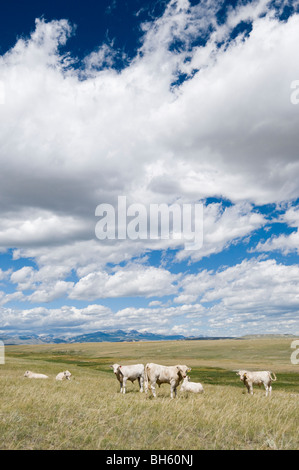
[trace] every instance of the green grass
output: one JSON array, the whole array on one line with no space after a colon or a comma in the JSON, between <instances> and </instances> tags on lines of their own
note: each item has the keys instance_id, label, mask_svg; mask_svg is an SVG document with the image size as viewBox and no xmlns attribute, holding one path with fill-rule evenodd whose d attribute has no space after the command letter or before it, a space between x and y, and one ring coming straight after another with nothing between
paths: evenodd
<instances>
[{"instance_id":1,"label":"green grass","mask_svg":"<svg viewBox=\"0 0 299 470\"><path fill-rule=\"evenodd\" d=\"M0 449L149 449L154 450L177 449L298 449L299 401L299 367L290 363L290 341L285 339L263 340L236 340L138 343L101 343L54 345L16 346L6 347L6 363L0 367ZM191 379L202 383L206 392L202 395L178 394L178 398L171 401L169 386L165 384L157 389L157 399L139 393L137 384L127 383L127 395L119 394L119 386L109 366L114 363L156 362L167 365L179 363L192 366ZM273 394L267 399L263 389L256 388L253 396L248 395L234 370L240 368L273 370L279 379L273 385ZM48 374L49 380L29 380L22 376L27 369ZM56 373L66 369L70 370L73 376L71 381L55 382Z\"/></svg>"}]
</instances>

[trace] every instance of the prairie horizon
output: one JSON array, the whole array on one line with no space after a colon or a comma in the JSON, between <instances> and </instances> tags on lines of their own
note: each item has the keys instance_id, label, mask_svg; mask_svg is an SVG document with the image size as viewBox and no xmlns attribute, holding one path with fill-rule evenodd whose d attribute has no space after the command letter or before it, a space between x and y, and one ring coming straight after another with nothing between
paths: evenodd
<instances>
[{"instance_id":1,"label":"prairie horizon","mask_svg":"<svg viewBox=\"0 0 299 470\"><path fill-rule=\"evenodd\" d=\"M0 448L5 449L132 449L178 449L294 449L299 447L297 428L298 417L299 381L298 367L290 362L290 341L285 339L191 341L120 343L81 343L71 344L6 346L6 364L0 367L1 399L1 429ZM152 362L168 365L184 363L191 367L190 377L192 381L203 383L204 394L200 396L177 392L179 396L171 401L168 385L164 384L157 391L157 399L139 392L136 384L127 383L127 392L124 396L119 393L119 384L109 366L114 362L124 364ZM266 398L264 389L254 388L254 396L249 396L234 370L242 368L263 370L269 369L275 372L277 379L273 384L272 396ZM41 381L23 378L26 369L47 374L49 379ZM66 369L72 373L71 381L55 382L56 373ZM219 427L219 415L222 423Z\"/></svg>"}]
</instances>

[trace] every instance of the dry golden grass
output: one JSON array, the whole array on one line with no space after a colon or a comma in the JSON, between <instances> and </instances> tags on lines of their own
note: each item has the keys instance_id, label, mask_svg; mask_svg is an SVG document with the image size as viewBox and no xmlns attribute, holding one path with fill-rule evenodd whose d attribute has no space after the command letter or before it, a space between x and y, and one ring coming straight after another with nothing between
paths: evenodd
<instances>
[{"instance_id":1,"label":"dry golden grass","mask_svg":"<svg viewBox=\"0 0 299 470\"><path fill-rule=\"evenodd\" d=\"M235 374L225 367L228 360L233 368L238 361L229 345L225 341L217 343L213 342L155 343L55 345L6 348L6 364L0 367L0 449L84 449L135 450L148 449L152 450L237 449L298 449L298 373L296 367L292 372L287 361L280 356L279 367L281 380L274 384L271 398L266 398L263 390L256 389L254 396L248 396ZM157 391L157 400L138 392L137 383L127 385L127 395L120 395L118 383L108 365L118 358L118 362L147 362L144 358L166 364L176 363L177 356L193 368L191 378L203 382L205 390L203 395L178 394L178 398L171 400L169 396L169 385L163 385ZM253 348L255 357L261 349L266 356L265 362L277 373L274 361L268 357L279 353L281 345L273 352L270 343L258 342ZM239 351L239 360L256 365L257 358L248 356L248 352L252 347L252 342L234 343ZM49 374L49 380L32 380L22 377L26 369ZM55 375L66 368L74 374L71 381L55 382ZM222 377L221 382L217 383L218 376ZM283 381L290 386L282 387Z\"/></svg>"}]
</instances>

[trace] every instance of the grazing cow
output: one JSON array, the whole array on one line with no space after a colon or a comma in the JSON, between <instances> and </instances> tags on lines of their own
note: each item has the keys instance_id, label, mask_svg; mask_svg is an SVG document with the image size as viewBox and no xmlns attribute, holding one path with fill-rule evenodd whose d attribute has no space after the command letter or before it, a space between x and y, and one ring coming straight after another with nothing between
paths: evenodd
<instances>
[{"instance_id":1,"label":"grazing cow","mask_svg":"<svg viewBox=\"0 0 299 470\"><path fill-rule=\"evenodd\" d=\"M49 377L46 375L32 372L28 370L27 370L24 375L24 377L31 378L35 378L46 379Z\"/></svg>"},{"instance_id":2,"label":"grazing cow","mask_svg":"<svg viewBox=\"0 0 299 470\"><path fill-rule=\"evenodd\" d=\"M153 396L156 397L156 393L155 388L156 384L169 383L171 392L171 398L173 398L173 392L176 397L177 392L177 388L180 383L186 376L188 372L192 369L185 365L165 366L152 363L147 363L145 369L145 392L148 393L148 385L150 381L150 383Z\"/></svg>"},{"instance_id":3,"label":"grazing cow","mask_svg":"<svg viewBox=\"0 0 299 470\"><path fill-rule=\"evenodd\" d=\"M271 393L272 389L271 382L277 380L275 373L273 373L274 377L271 376L272 373L269 371L260 371L254 372L243 370L241 370L236 373L240 376L240 379L244 384L251 395L253 395L253 385L257 385L259 386L264 385L266 392L266 396Z\"/></svg>"},{"instance_id":4,"label":"grazing cow","mask_svg":"<svg viewBox=\"0 0 299 470\"><path fill-rule=\"evenodd\" d=\"M138 380L140 392L143 392L144 381L145 377L144 372L144 365L142 364L128 365L124 365L114 364L110 366L112 368L115 375L120 383L120 393L126 394L126 383L129 379L133 384L135 380Z\"/></svg>"},{"instance_id":5,"label":"grazing cow","mask_svg":"<svg viewBox=\"0 0 299 470\"><path fill-rule=\"evenodd\" d=\"M190 383L190 379L187 375L184 379L180 389L180 391L184 391L196 393L203 393L204 391L203 387L201 383L191 382Z\"/></svg>"},{"instance_id":6,"label":"grazing cow","mask_svg":"<svg viewBox=\"0 0 299 470\"><path fill-rule=\"evenodd\" d=\"M61 381L65 379L69 381L72 374L68 371L67 370L63 372L59 372L61 373L57 374L56 379L57 380Z\"/></svg>"}]
</instances>

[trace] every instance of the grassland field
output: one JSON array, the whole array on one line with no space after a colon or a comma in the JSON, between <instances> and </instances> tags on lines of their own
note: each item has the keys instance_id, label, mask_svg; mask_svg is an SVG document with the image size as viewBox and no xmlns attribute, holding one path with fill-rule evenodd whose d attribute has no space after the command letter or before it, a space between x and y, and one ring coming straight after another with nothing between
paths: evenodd
<instances>
[{"instance_id":1,"label":"grassland field","mask_svg":"<svg viewBox=\"0 0 299 470\"><path fill-rule=\"evenodd\" d=\"M291 363L290 338L265 338L259 339L180 341L116 343L87 343L5 346L5 364L0 366L0 449L55 449L144 450L251 449L279 449L294 450L299 448L299 366ZM157 389L157 398L139 392L137 383L127 382L127 394L119 394L119 385L109 365L115 363L126 364L154 362L167 365L185 364L191 367L190 378L203 384L205 393L201 395L189 395L179 391L176 399L170 400L170 387L166 383ZM250 396L234 371L242 368L250 370L272 370L277 376L271 397L266 397L264 389L254 388L254 395ZM22 376L27 369L50 376L47 380L26 379ZM55 380L56 374L67 369L73 374L70 381L59 382Z\"/></svg>"}]
</instances>

